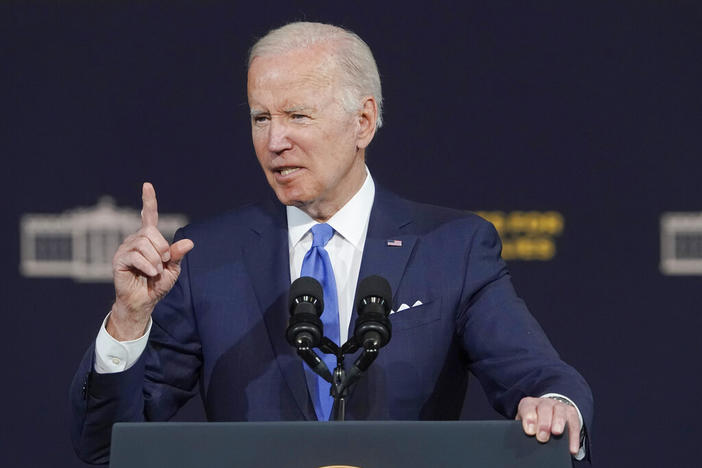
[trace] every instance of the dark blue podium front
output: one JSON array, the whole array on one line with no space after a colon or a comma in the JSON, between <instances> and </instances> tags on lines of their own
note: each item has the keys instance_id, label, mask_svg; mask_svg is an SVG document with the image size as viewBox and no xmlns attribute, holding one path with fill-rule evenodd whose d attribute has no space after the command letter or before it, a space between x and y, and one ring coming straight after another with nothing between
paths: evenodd
<instances>
[{"instance_id":1,"label":"dark blue podium front","mask_svg":"<svg viewBox=\"0 0 702 468\"><path fill-rule=\"evenodd\" d=\"M205 467L210 468L257 467L313 468L332 465L346 465L364 468L466 467L497 468L564 468L572 465L565 436L554 438L547 444L541 444L524 434L518 421L457 421L439 422L375 421L346 421L338 422L201 423L118 423L113 428L110 468L181 468Z\"/></svg>"}]
</instances>

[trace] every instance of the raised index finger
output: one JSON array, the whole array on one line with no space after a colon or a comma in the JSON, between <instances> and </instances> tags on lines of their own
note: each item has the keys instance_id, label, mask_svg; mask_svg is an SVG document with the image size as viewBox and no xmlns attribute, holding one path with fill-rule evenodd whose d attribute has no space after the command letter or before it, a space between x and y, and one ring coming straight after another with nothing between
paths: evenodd
<instances>
[{"instance_id":1,"label":"raised index finger","mask_svg":"<svg viewBox=\"0 0 702 468\"><path fill-rule=\"evenodd\" d=\"M142 220L142 227L152 226L156 227L158 222L158 210L155 190L152 184L148 182L144 182L142 189L142 199L143 205L141 214Z\"/></svg>"}]
</instances>

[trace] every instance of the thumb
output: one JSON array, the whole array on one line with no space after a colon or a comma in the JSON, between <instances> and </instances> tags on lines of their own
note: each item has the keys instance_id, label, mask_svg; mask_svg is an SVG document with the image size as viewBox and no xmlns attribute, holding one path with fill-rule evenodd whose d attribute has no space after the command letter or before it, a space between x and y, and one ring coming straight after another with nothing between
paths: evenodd
<instances>
[{"instance_id":1,"label":"thumb","mask_svg":"<svg viewBox=\"0 0 702 468\"><path fill-rule=\"evenodd\" d=\"M170 247L170 251L171 261L179 265L185 255L194 248L194 244L192 240L188 239L182 239L177 242L173 243Z\"/></svg>"}]
</instances>

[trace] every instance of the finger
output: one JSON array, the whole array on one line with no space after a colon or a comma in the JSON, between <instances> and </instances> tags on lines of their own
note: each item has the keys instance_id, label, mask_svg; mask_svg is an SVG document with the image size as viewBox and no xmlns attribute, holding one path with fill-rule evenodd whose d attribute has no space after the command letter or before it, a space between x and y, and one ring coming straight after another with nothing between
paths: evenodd
<instances>
[{"instance_id":1,"label":"finger","mask_svg":"<svg viewBox=\"0 0 702 468\"><path fill-rule=\"evenodd\" d=\"M568 411L569 406L561 403L557 403L553 409L553 417L551 425L551 433L555 435L560 435L562 434L567 423L567 419Z\"/></svg>"},{"instance_id":2,"label":"finger","mask_svg":"<svg viewBox=\"0 0 702 468\"><path fill-rule=\"evenodd\" d=\"M155 190L152 184L148 182L144 182L142 189L142 210L141 214L142 220L142 227L150 226L157 227L158 219L158 210Z\"/></svg>"},{"instance_id":3,"label":"finger","mask_svg":"<svg viewBox=\"0 0 702 468\"><path fill-rule=\"evenodd\" d=\"M580 438L581 428L580 419L575 408L569 407L567 419L568 432L570 453L576 456L580 449Z\"/></svg>"},{"instance_id":4,"label":"finger","mask_svg":"<svg viewBox=\"0 0 702 468\"><path fill-rule=\"evenodd\" d=\"M151 243L160 256L162 262L167 263L170 259L170 250L168 242L163 236L159 230L154 226L149 226L142 228L139 232L142 236L146 237Z\"/></svg>"},{"instance_id":5,"label":"finger","mask_svg":"<svg viewBox=\"0 0 702 468\"><path fill-rule=\"evenodd\" d=\"M549 440L551 433L551 428L553 417L554 402L550 401L542 401L537 407L537 415L538 419L537 426L537 432L536 437L538 441L544 443Z\"/></svg>"},{"instance_id":6,"label":"finger","mask_svg":"<svg viewBox=\"0 0 702 468\"><path fill-rule=\"evenodd\" d=\"M536 410L536 403L534 398L523 398L520 402L518 409L517 419L522 421L523 430L527 435L534 436L536 432L537 415Z\"/></svg>"},{"instance_id":7,"label":"finger","mask_svg":"<svg viewBox=\"0 0 702 468\"><path fill-rule=\"evenodd\" d=\"M150 240L145 237L140 237L134 241L130 249L138 252L161 273L163 270L163 264L160 255L153 245Z\"/></svg>"},{"instance_id":8,"label":"finger","mask_svg":"<svg viewBox=\"0 0 702 468\"><path fill-rule=\"evenodd\" d=\"M194 244L192 240L188 239L182 239L170 246L170 250L171 258L174 263L179 264L187 253L194 248Z\"/></svg>"},{"instance_id":9,"label":"finger","mask_svg":"<svg viewBox=\"0 0 702 468\"><path fill-rule=\"evenodd\" d=\"M123 266L129 269L133 269L148 277L156 277L160 272L142 255L137 251L131 251L123 257Z\"/></svg>"}]
</instances>

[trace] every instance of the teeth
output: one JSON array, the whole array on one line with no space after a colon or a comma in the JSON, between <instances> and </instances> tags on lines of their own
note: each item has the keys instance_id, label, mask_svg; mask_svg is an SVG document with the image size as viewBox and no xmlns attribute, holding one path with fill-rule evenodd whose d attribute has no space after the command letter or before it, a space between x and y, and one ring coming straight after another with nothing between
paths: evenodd
<instances>
[{"instance_id":1,"label":"teeth","mask_svg":"<svg viewBox=\"0 0 702 468\"><path fill-rule=\"evenodd\" d=\"M287 168L281 170L280 173L284 176L297 171L300 168Z\"/></svg>"}]
</instances>

